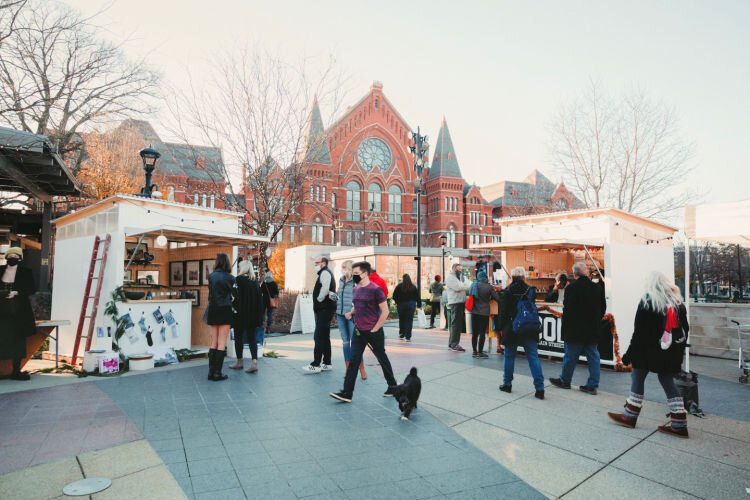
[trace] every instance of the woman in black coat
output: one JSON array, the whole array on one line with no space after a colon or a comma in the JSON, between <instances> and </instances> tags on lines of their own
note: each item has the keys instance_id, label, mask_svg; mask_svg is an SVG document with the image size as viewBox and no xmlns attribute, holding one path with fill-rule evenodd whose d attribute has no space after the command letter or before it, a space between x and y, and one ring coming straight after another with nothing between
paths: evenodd
<instances>
[{"instance_id":1,"label":"woman in black coat","mask_svg":"<svg viewBox=\"0 0 750 500\"><path fill-rule=\"evenodd\" d=\"M674 377L681 369L689 331L687 313L678 288L662 273L654 272L648 277L645 295L640 300L636 314L634 331L629 348L623 358L625 364L632 364L631 394L627 399L622 413L607 413L615 423L634 429L643 404L645 379L650 371L656 373L668 399L670 414L670 423L658 427L659 431L684 438L688 438L687 415L682 398L674 383ZM664 349L662 338L668 330L671 334L671 345Z\"/></svg>"},{"instance_id":2,"label":"woman in black coat","mask_svg":"<svg viewBox=\"0 0 750 500\"><path fill-rule=\"evenodd\" d=\"M209 296L207 312L207 322L211 329L211 345L209 351L209 370L208 379L215 381L227 380L228 376L222 373L223 363L226 356L226 347L230 328L233 321L233 309L232 304L235 279L231 274L231 267L228 257L225 253L218 253L216 258L214 271L209 275Z\"/></svg>"},{"instance_id":3,"label":"woman in black coat","mask_svg":"<svg viewBox=\"0 0 750 500\"><path fill-rule=\"evenodd\" d=\"M244 340L248 339L251 355L251 365L245 372L255 374L258 370L257 363L258 347L256 337L256 330L263 325L264 307L264 301L259 284L254 278L252 262L245 260L239 264L239 274L236 280L236 294L235 307L236 313L233 320L235 350L237 359L235 363L228 368L239 370L243 368L243 354Z\"/></svg>"},{"instance_id":4,"label":"woman in black coat","mask_svg":"<svg viewBox=\"0 0 750 500\"><path fill-rule=\"evenodd\" d=\"M407 342L411 342L414 315L419 299L417 287L413 283L409 275L405 273L402 278L402 282L395 287L392 297L397 306L397 310L399 319L399 338Z\"/></svg>"},{"instance_id":5,"label":"woman in black coat","mask_svg":"<svg viewBox=\"0 0 750 500\"><path fill-rule=\"evenodd\" d=\"M21 248L13 247L5 253L6 265L0 267L0 301L4 301L0 305L0 359L13 361L13 369L11 378L15 380L30 380L28 372L21 372L21 363L26 355L26 338L34 334L36 330L35 321L29 297L36 292L33 276L31 270L18 265L23 261L23 252Z\"/></svg>"}]
</instances>

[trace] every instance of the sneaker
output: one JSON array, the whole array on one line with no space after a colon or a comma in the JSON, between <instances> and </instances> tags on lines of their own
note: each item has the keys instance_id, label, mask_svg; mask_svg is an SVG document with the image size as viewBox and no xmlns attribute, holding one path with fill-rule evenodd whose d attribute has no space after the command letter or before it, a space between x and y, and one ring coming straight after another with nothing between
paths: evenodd
<instances>
[{"instance_id":1,"label":"sneaker","mask_svg":"<svg viewBox=\"0 0 750 500\"><path fill-rule=\"evenodd\" d=\"M323 369L319 366L315 366L311 364L306 366L302 367L302 370L307 373L320 373Z\"/></svg>"},{"instance_id":2,"label":"sneaker","mask_svg":"<svg viewBox=\"0 0 750 500\"><path fill-rule=\"evenodd\" d=\"M389 386L385 392L384 391L383 397L393 397L396 391L396 386Z\"/></svg>"},{"instance_id":3,"label":"sneaker","mask_svg":"<svg viewBox=\"0 0 750 500\"><path fill-rule=\"evenodd\" d=\"M549 378L550 382L555 386L562 389L570 389L571 385L564 382L561 379L557 378Z\"/></svg>"},{"instance_id":4,"label":"sneaker","mask_svg":"<svg viewBox=\"0 0 750 500\"><path fill-rule=\"evenodd\" d=\"M411 338L407 338L404 340L408 343L411 343L412 339L411 341Z\"/></svg>"},{"instance_id":5,"label":"sneaker","mask_svg":"<svg viewBox=\"0 0 750 500\"><path fill-rule=\"evenodd\" d=\"M597 395L597 389L585 385L579 387L580 391L591 395Z\"/></svg>"},{"instance_id":6,"label":"sneaker","mask_svg":"<svg viewBox=\"0 0 750 500\"><path fill-rule=\"evenodd\" d=\"M512 386L507 384L502 384L504 385L499 386L499 390L503 392L510 393L512 393Z\"/></svg>"},{"instance_id":7,"label":"sneaker","mask_svg":"<svg viewBox=\"0 0 750 500\"><path fill-rule=\"evenodd\" d=\"M465 349L459 345L457 345L453 347L452 350L456 352L465 352Z\"/></svg>"},{"instance_id":8,"label":"sneaker","mask_svg":"<svg viewBox=\"0 0 750 500\"><path fill-rule=\"evenodd\" d=\"M475 352L473 352L472 355L473 358L475 358L479 357L479 353Z\"/></svg>"},{"instance_id":9,"label":"sneaker","mask_svg":"<svg viewBox=\"0 0 750 500\"><path fill-rule=\"evenodd\" d=\"M350 403L352 400L352 395L348 393L341 391L342 392L333 393L333 392L329 394L330 396L331 397L339 401L346 403Z\"/></svg>"},{"instance_id":10,"label":"sneaker","mask_svg":"<svg viewBox=\"0 0 750 500\"><path fill-rule=\"evenodd\" d=\"M320 367L320 371L331 371L332 369L332 365L324 364L323 363Z\"/></svg>"},{"instance_id":11,"label":"sneaker","mask_svg":"<svg viewBox=\"0 0 750 500\"><path fill-rule=\"evenodd\" d=\"M483 352L481 352L477 354L478 359L479 358L486 359L489 357L487 353Z\"/></svg>"},{"instance_id":12,"label":"sneaker","mask_svg":"<svg viewBox=\"0 0 750 500\"><path fill-rule=\"evenodd\" d=\"M546 399L545 398L545 391L543 390L539 390L535 391L535 398L542 400Z\"/></svg>"}]
</instances>

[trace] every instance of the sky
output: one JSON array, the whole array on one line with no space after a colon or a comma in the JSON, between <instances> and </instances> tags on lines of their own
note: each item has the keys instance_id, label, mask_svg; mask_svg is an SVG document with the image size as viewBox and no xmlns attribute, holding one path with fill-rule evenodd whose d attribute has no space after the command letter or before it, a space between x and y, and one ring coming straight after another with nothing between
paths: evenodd
<instances>
[{"instance_id":1,"label":"sky","mask_svg":"<svg viewBox=\"0 0 750 500\"><path fill-rule=\"evenodd\" d=\"M520 180L536 168L555 181L562 180L553 167L548 147L550 122L560 106L583 93L591 81L615 96L636 88L675 110L683 138L695 144L694 169L684 187L698 190L704 201L732 201L748 198L750 127L750 1L530 1L412 1L408 2L277 0L113 0L97 20L111 39L122 42L127 55L146 58L170 84L180 85L189 70L197 80L210 72L212 59L243 44L250 44L292 60L336 58L336 69L347 75L345 108L367 93L373 80L382 81L385 94L413 129L419 126L433 138L445 116L465 180L482 185L504 180ZM102 10L102 0L67 0L68 4L87 15ZM160 134L159 121L166 118L164 109L153 119Z\"/></svg>"}]
</instances>

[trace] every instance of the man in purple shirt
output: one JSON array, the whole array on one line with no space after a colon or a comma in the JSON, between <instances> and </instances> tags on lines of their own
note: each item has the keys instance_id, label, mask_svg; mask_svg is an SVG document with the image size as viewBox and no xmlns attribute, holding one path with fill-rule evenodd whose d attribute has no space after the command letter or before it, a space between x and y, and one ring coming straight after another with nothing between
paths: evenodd
<instances>
[{"instance_id":1,"label":"man in purple shirt","mask_svg":"<svg viewBox=\"0 0 750 500\"><path fill-rule=\"evenodd\" d=\"M385 295L379 287L370 281L369 277L371 266L368 262L358 262L353 265L353 279L355 286L353 294L353 309L344 316L348 319L354 318L355 325L357 330L351 340L351 359L345 375L344 388L339 392L329 394L333 398L346 403L351 402L357 374L365 349L369 344L381 367L388 386L383 397L392 396L397 385L390 362L385 352L385 341L383 327L389 313Z\"/></svg>"}]
</instances>

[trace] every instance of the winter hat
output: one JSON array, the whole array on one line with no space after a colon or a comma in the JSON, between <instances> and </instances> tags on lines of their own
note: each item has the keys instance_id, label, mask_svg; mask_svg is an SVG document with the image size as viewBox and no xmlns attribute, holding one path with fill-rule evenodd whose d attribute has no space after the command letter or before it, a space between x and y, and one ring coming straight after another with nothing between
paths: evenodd
<instances>
[{"instance_id":1,"label":"winter hat","mask_svg":"<svg viewBox=\"0 0 750 500\"><path fill-rule=\"evenodd\" d=\"M479 271L477 274L477 280L480 281L486 281L487 279L487 275L485 271Z\"/></svg>"},{"instance_id":2,"label":"winter hat","mask_svg":"<svg viewBox=\"0 0 750 500\"><path fill-rule=\"evenodd\" d=\"M264 281L267 282L272 282L274 279L273 273L271 271L267 271L265 274Z\"/></svg>"},{"instance_id":3,"label":"winter hat","mask_svg":"<svg viewBox=\"0 0 750 500\"><path fill-rule=\"evenodd\" d=\"M15 255L20 259L18 260L23 260L23 250L19 247L12 247L7 250L5 254L5 258L8 259L11 255Z\"/></svg>"}]
</instances>

